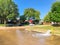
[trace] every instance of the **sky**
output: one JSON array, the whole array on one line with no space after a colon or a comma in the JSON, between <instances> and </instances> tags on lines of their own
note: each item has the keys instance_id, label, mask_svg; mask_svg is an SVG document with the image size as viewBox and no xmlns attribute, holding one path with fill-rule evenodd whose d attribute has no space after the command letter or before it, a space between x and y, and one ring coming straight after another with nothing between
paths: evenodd
<instances>
[{"instance_id":1,"label":"sky","mask_svg":"<svg viewBox=\"0 0 60 45\"><path fill-rule=\"evenodd\" d=\"M46 14L50 11L52 4L57 0L15 0L13 1L17 4L20 15L23 15L24 13L24 9L29 8L34 8L36 10L40 11L40 18L43 19Z\"/></svg>"}]
</instances>

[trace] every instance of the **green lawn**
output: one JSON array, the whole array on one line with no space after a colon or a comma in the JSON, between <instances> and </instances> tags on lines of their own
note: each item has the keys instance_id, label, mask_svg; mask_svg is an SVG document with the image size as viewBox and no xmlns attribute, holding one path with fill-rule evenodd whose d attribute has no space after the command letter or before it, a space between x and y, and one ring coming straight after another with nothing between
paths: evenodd
<instances>
[{"instance_id":1,"label":"green lawn","mask_svg":"<svg viewBox=\"0 0 60 45\"><path fill-rule=\"evenodd\" d=\"M44 32L48 30L50 30L54 32L56 34L60 34L60 26L58 27L54 27L50 25L36 25L32 26L29 26L29 29L27 26L27 30L31 31L31 30L39 32Z\"/></svg>"},{"instance_id":2,"label":"green lawn","mask_svg":"<svg viewBox=\"0 0 60 45\"><path fill-rule=\"evenodd\" d=\"M49 25L35 25L37 26L33 26L36 28L48 30L49 29L60 30L60 27L56 27Z\"/></svg>"},{"instance_id":3,"label":"green lawn","mask_svg":"<svg viewBox=\"0 0 60 45\"><path fill-rule=\"evenodd\" d=\"M0 24L0 26L5 26L5 24Z\"/></svg>"}]
</instances>

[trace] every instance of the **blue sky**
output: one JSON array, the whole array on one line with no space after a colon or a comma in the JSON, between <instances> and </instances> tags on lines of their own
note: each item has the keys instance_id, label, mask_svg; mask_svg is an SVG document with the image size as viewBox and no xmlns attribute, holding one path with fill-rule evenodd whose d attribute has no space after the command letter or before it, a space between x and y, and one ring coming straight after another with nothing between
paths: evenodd
<instances>
[{"instance_id":1,"label":"blue sky","mask_svg":"<svg viewBox=\"0 0 60 45\"><path fill-rule=\"evenodd\" d=\"M50 11L52 4L53 3L57 0L14 0L14 1L18 6L19 11L20 15L23 15L24 9L29 8L34 8L36 10L40 11L41 15L40 13L40 18L43 19L46 14Z\"/></svg>"}]
</instances>

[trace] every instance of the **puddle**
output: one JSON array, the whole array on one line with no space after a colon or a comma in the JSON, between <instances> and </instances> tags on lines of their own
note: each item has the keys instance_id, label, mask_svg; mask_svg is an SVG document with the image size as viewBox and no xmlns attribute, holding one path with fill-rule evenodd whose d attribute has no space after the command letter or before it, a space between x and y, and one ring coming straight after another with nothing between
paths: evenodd
<instances>
[{"instance_id":1,"label":"puddle","mask_svg":"<svg viewBox=\"0 0 60 45\"><path fill-rule=\"evenodd\" d=\"M60 36L55 36L57 35L46 37L41 36L43 37L33 37L32 35L37 33L39 32L32 32L21 30L10 30L12 31L8 30L9 31L5 30L1 30L0 33L0 45L60 45ZM53 37L55 38L52 38Z\"/></svg>"}]
</instances>

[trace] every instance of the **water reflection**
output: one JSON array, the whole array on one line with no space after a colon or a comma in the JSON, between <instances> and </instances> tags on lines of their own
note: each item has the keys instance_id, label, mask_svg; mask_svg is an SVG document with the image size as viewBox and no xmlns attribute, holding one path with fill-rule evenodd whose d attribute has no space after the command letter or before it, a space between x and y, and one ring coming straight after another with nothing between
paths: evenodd
<instances>
[{"instance_id":1,"label":"water reflection","mask_svg":"<svg viewBox=\"0 0 60 45\"><path fill-rule=\"evenodd\" d=\"M31 32L24 30L7 30L9 31L5 30L0 30L0 45L60 45L60 36L57 36L55 35L53 40L51 40L52 35L51 37L46 37L48 38L44 37L42 37L36 38L38 37L33 37L32 34L36 34L36 32L33 32L29 31Z\"/></svg>"},{"instance_id":2,"label":"water reflection","mask_svg":"<svg viewBox=\"0 0 60 45\"><path fill-rule=\"evenodd\" d=\"M18 42L18 45L23 45L23 41L24 39L23 34L20 30L16 30L16 34Z\"/></svg>"}]
</instances>

